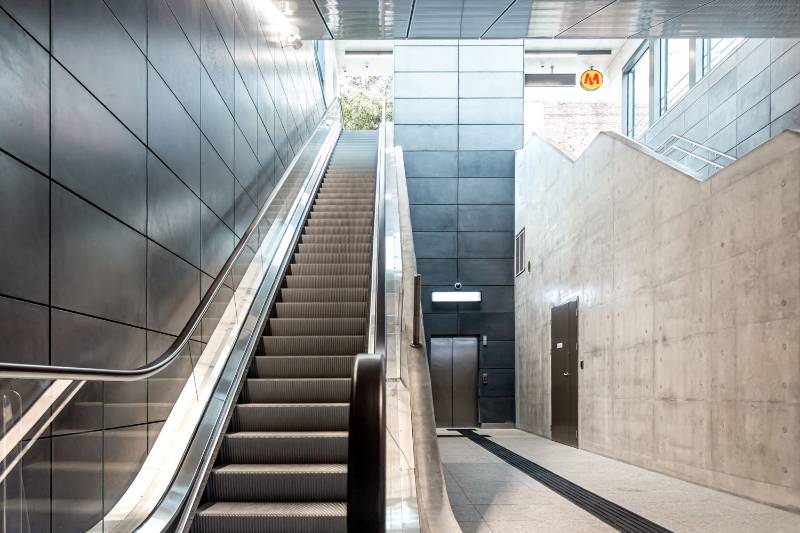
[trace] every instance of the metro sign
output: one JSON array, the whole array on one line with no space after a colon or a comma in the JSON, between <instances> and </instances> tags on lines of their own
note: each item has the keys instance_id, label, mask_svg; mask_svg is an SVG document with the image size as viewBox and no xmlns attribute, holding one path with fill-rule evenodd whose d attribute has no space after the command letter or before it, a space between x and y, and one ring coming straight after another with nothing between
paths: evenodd
<instances>
[{"instance_id":1,"label":"metro sign","mask_svg":"<svg viewBox=\"0 0 800 533\"><path fill-rule=\"evenodd\" d=\"M592 68L592 69L587 70L581 74L580 84L583 89L587 91L594 91L600 88L603 83L603 74L599 71Z\"/></svg>"}]
</instances>

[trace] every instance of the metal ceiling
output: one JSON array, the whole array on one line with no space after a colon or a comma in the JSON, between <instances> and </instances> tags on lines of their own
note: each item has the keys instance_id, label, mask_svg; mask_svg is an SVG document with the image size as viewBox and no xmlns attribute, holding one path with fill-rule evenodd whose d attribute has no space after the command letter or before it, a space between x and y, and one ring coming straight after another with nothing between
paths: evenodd
<instances>
[{"instance_id":1,"label":"metal ceiling","mask_svg":"<svg viewBox=\"0 0 800 533\"><path fill-rule=\"evenodd\" d=\"M800 37L800 0L274 0L299 28L303 39L373 39L524 38L724 37Z\"/></svg>"}]
</instances>

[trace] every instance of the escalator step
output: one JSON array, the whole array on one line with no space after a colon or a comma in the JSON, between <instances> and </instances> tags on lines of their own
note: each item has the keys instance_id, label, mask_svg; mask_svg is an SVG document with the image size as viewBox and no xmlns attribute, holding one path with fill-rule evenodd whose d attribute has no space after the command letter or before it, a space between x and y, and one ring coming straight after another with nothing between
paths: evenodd
<instances>
[{"instance_id":1,"label":"escalator step","mask_svg":"<svg viewBox=\"0 0 800 533\"><path fill-rule=\"evenodd\" d=\"M371 253L372 243L300 243L297 250L301 253Z\"/></svg>"},{"instance_id":2,"label":"escalator step","mask_svg":"<svg viewBox=\"0 0 800 533\"><path fill-rule=\"evenodd\" d=\"M301 237L301 243L357 243L372 242L373 236L371 232L363 232L356 234L312 234L304 233Z\"/></svg>"},{"instance_id":3,"label":"escalator step","mask_svg":"<svg viewBox=\"0 0 800 533\"><path fill-rule=\"evenodd\" d=\"M308 403L349 403L351 378L248 378L243 391L248 403L289 403L293 402Z\"/></svg>"},{"instance_id":4,"label":"escalator step","mask_svg":"<svg viewBox=\"0 0 800 533\"><path fill-rule=\"evenodd\" d=\"M292 336L262 336L262 347L266 355L272 354L281 355L301 354L306 355L352 355L364 351L365 335L311 336L296 337Z\"/></svg>"},{"instance_id":5,"label":"escalator step","mask_svg":"<svg viewBox=\"0 0 800 533\"><path fill-rule=\"evenodd\" d=\"M354 228L348 227L338 227L316 226L308 226L304 228L304 234L311 235L366 235L372 238L372 231L367 227L358 227Z\"/></svg>"},{"instance_id":6,"label":"escalator step","mask_svg":"<svg viewBox=\"0 0 800 533\"><path fill-rule=\"evenodd\" d=\"M261 501L284 502L310 502L345 501L347 497L347 464L284 464L274 465L252 464L234 464L216 468L211 472L207 487L207 496L216 501Z\"/></svg>"},{"instance_id":7,"label":"escalator step","mask_svg":"<svg viewBox=\"0 0 800 533\"><path fill-rule=\"evenodd\" d=\"M359 288L319 289L297 289L283 288L281 291L281 298L283 302L367 302L368 290Z\"/></svg>"},{"instance_id":8,"label":"escalator step","mask_svg":"<svg viewBox=\"0 0 800 533\"><path fill-rule=\"evenodd\" d=\"M348 427L349 403L324 403L264 404L253 403L236 405L231 426L237 431L346 431Z\"/></svg>"},{"instance_id":9,"label":"escalator step","mask_svg":"<svg viewBox=\"0 0 800 533\"><path fill-rule=\"evenodd\" d=\"M299 252L294 254L293 263L315 263L320 264L343 263L365 263L369 264L371 260L371 253L306 253ZM337 228L322 228L328 230Z\"/></svg>"},{"instance_id":10,"label":"escalator step","mask_svg":"<svg viewBox=\"0 0 800 533\"><path fill-rule=\"evenodd\" d=\"M278 336L304 336L337 335L361 335L366 332L367 318L335 318L269 318L269 333Z\"/></svg>"},{"instance_id":11,"label":"escalator step","mask_svg":"<svg viewBox=\"0 0 800 533\"><path fill-rule=\"evenodd\" d=\"M366 303L340 302L295 303L289 302L278 302L276 305L276 312L277 318L359 318L366 319Z\"/></svg>"},{"instance_id":12,"label":"escalator step","mask_svg":"<svg viewBox=\"0 0 800 533\"><path fill-rule=\"evenodd\" d=\"M302 264L292 264L288 272L292 275L369 275L371 267L371 265L364 263L317 264L307 263Z\"/></svg>"},{"instance_id":13,"label":"escalator step","mask_svg":"<svg viewBox=\"0 0 800 533\"><path fill-rule=\"evenodd\" d=\"M254 371L257 376L263 378L301 378L305 377L326 378L347 378L351 376L355 359L354 355L339 356L325 355L274 355L270 356L255 356Z\"/></svg>"},{"instance_id":14,"label":"escalator step","mask_svg":"<svg viewBox=\"0 0 800 533\"><path fill-rule=\"evenodd\" d=\"M226 502L208 504L199 509L193 523L193 530L199 533L263 533L267 531L285 533L347 533L347 511L346 504L341 502L299 503Z\"/></svg>"},{"instance_id":15,"label":"escalator step","mask_svg":"<svg viewBox=\"0 0 800 533\"><path fill-rule=\"evenodd\" d=\"M371 214L357 218L353 217L349 218L340 217L324 218L315 218L307 220L307 227L316 226L362 226L369 227L371 224L373 219Z\"/></svg>"},{"instance_id":16,"label":"escalator step","mask_svg":"<svg viewBox=\"0 0 800 533\"><path fill-rule=\"evenodd\" d=\"M313 432L236 432L225 435L220 451L220 457L223 462L229 464L302 464L347 463L347 432L339 431L315 431Z\"/></svg>"},{"instance_id":17,"label":"escalator step","mask_svg":"<svg viewBox=\"0 0 800 533\"><path fill-rule=\"evenodd\" d=\"M339 276L325 275L290 275L286 277L286 287L291 288L369 288L369 276L363 275L343 275Z\"/></svg>"}]
</instances>

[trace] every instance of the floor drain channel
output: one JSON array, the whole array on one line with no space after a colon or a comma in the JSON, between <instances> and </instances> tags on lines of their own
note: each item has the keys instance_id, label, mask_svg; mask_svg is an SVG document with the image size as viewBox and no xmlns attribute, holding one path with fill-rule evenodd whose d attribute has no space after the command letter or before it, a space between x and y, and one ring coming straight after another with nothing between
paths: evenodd
<instances>
[{"instance_id":1,"label":"floor drain channel","mask_svg":"<svg viewBox=\"0 0 800 533\"><path fill-rule=\"evenodd\" d=\"M480 446L519 470L604 522L622 532L639 533L671 533L667 529L582 487L523 457L472 430L456 430Z\"/></svg>"}]
</instances>

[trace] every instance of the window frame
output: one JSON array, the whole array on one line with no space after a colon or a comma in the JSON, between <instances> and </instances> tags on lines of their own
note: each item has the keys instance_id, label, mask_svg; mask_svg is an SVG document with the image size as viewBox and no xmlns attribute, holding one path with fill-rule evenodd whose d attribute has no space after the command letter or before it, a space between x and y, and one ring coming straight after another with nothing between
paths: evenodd
<instances>
[{"instance_id":1,"label":"window frame","mask_svg":"<svg viewBox=\"0 0 800 533\"><path fill-rule=\"evenodd\" d=\"M622 72L623 76L623 97L624 109L623 128L627 137L631 138L635 138L636 126L635 120L636 116L636 90L635 92L636 78L635 69L639 62L650 50L650 42L645 39L642 43L631 56L623 68ZM650 105L650 97L648 94L648 109ZM648 118L648 127L652 124ZM653 69L651 65L648 70Z\"/></svg>"}]
</instances>

